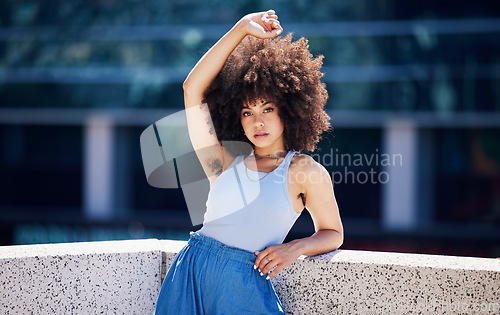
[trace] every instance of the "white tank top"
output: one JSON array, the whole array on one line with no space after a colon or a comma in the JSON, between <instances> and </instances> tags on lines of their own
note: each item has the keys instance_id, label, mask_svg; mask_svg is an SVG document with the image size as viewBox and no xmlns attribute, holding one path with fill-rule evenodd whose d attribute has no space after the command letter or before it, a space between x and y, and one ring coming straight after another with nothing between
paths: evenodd
<instances>
[{"instance_id":1,"label":"white tank top","mask_svg":"<svg viewBox=\"0 0 500 315\"><path fill-rule=\"evenodd\" d=\"M215 239L225 244L253 252L262 250L269 246L282 243L291 228L300 214L294 210L288 191L287 179L289 166L295 151L290 151L276 169L270 173L257 172L246 168L244 162L244 156L238 156L233 162L213 183L207 199L207 210L204 217L203 227L196 232Z\"/></svg>"}]
</instances>

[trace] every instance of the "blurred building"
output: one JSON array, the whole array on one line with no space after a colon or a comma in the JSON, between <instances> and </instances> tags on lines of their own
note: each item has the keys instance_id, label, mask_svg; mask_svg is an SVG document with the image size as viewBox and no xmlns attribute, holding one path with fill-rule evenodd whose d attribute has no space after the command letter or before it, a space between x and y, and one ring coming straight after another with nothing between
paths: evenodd
<instances>
[{"instance_id":1,"label":"blurred building","mask_svg":"<svg viewBox=\"0 0 500 315\"><path fill-rule=\"evenodd\" d=\"M325 136L318 151L312 155L331 172L346 232L345 248L495 257L500 256L500 6L496 1L454 1L453 5L432 1L293 1L277 1L273 6L279 15L284 31L309 38L311 51L324 55L324 78L331 96L327 106L335 130ZM260 1L160 1L156 0L34 1L0 1L0 243L5 244L153 237L186 237L191 225L182 192L178 189L156 189L147 184L141 159L139 136L146 127L159 119L183 109L182 82L202 54L244 14L268 9L268 4ZM305 211L289 235L289 239L312 234L315 230Z\"/></svg>"}]
</instances>

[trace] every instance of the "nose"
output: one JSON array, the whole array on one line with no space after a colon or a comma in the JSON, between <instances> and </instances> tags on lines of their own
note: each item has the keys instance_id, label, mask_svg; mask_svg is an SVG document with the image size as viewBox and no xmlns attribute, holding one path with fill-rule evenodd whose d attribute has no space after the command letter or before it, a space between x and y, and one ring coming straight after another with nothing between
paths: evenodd
<instances>
[{"instance_id":1,"label":"nose","mask_svg":"<svg viewBox=\"0 0 500 315\"><path fill-rule=\"evenodd\" d=\"M254 125L256 127L262 127L264 126L264 122L262 117L260 116L262 115L255 115L254 118L255 116Z\"/></svg>"}]
</instances>

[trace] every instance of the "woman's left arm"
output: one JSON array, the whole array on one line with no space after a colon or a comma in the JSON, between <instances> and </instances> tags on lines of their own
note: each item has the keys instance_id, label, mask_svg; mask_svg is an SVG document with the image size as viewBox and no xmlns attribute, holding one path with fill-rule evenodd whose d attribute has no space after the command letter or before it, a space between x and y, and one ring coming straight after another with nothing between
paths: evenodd
<instances>
[{"instance_id":1,"label":"woman's left arm","mask_svg":"<svg viewBox=\"0 0 500 315\"><path fill-rule=\"evenodd\" d=\"M302 255L312 256L332 251L340 247L343 242L343 227L340 216L339 211L333 188L331 177L325 168L310 157L307 157L307 164L302 168L308 175L303 186L305 193L305 206L312 218L316 232L312 236L305 238L296 240L296 243L300 245Z\"/></svg>"},{"instance_id":2,"label":"woman's left arm","mask_svg":"<svg viewBox=\"0 0 500 315\"><path fill-rule=\"evenodd\" d=\"M268 276L272 278L283 269L294 262L300 255L312 256L332 251L339 248L343 242L343 228L337 203L335 198L332 181L329 174L325 168L310 157L306 156L300 164L296 173L295 179L301 179L302 191L305 197L305 205L313 220L314 226L316 231L312 236L300 239L297 239L287 243L270 246L261 252L254 252L257 256L255 264L264 275L276 266L276 267ZM270 261L265 261L266 257Z\"/></svg>"}]
</instances>

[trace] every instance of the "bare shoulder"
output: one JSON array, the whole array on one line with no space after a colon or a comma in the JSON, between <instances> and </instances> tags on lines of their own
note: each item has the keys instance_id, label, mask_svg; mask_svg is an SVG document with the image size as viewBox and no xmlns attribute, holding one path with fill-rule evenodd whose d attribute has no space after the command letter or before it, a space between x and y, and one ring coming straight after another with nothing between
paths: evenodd
<instances>
[{"instance_id":1,"label":"bare shoulder","mask_svg":"<svg viewBox=\"0 0 500 315\"><path fill-rule=\"evenodd\" d=\"M308 174L312 173L323 174L328 174L324 166L319 163L310 156L305 154L301 154L297 153L293 157L291 162L290 169L295 172L304 172Z\"/></svg>"},{"instance_id":2,"label":"bare shoulder","mask_svg":"<svg viewBox=\"0 0 500 315\"><path fill-rule=\"evenodd\" d=\"M325 167L313 159L311 156L303 154L296 154L292 160L290 167L290 179L296 183L300 183L300 190L305 192L311 189L316 189L320 186L326 185L326 187L331 186L331 178L328 172Z\"/></svg>"}]
</instances>

